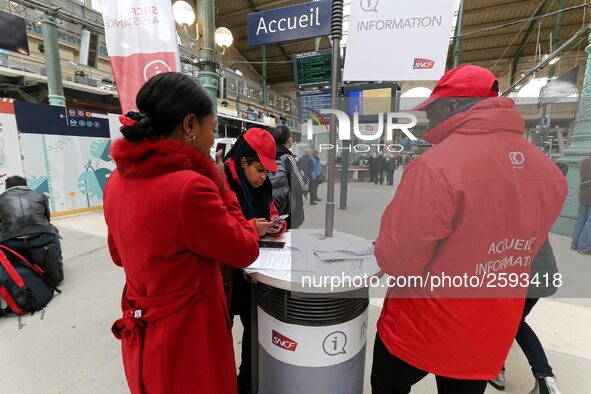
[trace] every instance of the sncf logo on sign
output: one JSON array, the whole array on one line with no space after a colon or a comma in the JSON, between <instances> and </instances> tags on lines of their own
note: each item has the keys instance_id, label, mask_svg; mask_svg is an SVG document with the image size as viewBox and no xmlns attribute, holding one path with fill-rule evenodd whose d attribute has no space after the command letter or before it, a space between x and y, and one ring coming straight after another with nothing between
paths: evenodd
<instances>
[{"instance_id":1,"label":"sncf logo on sign","mask_svg":"<svg viewBox=\"0 0 591 394\"><path fill-rule=\"evenodd\" d=\"M279 333L274 330L272 330L272 343L277 346L284 349L292 352L296 350L298 343L287 337Z\"/></svg>"},{"instance_id":2,"label":"sncf logo on sign","mask_svg":"<svg viewBox=\"0 0 591 394\"><path fill-rule=\"evenodd\" d=\"M524 163L525 159L525 157L523 153L519 152L512 152L508 155L510 156L510 160L513 165L521 165Z\"/></svg>"},{"instance_id":3,"label":"sncf logo on sign","mask_svg":"<svg viewBox=\"0 0 591 394\"><path fill-rule=\"evenodd\" d=\"M413 64L413 69L433 69L434 65L435 65L435 61L429 59L421 58L415 58Z\"/></svg>"}]
</instances>

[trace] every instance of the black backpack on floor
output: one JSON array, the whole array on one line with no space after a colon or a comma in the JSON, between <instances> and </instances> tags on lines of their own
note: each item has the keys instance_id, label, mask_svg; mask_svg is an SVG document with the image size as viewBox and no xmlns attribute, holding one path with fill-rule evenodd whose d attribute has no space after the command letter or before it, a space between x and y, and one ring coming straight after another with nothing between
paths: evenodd
<instances>
[{"instance_id":1,"label":"black backpack on floor","mask_svg":"<svg viewBox=\"0 0 591 394\"><path fill-rule=\"evenodd\" d=\"M51 287L42 279L45 275L45 271L37 264L32 264L26 259L15 251L4 246L0 246L0 295L11 309L18 315L40 311L52 300L55 289Z\"/></svg>"}]
</instances>

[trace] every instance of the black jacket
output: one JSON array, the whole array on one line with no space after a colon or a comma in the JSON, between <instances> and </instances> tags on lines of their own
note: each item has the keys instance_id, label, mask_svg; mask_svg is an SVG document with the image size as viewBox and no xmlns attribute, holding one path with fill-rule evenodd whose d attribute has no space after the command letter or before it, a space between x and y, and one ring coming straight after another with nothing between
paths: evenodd
<instances>
[{"instance_id":1,"label":"black jacket","mask_svg":"<svg viewBox=\"0 0 591 394\"><path fill-rule=\"evenodd\" d=\"M387 170L390 171L395 171L397 166L397 162L395 158L392 157L388 160L387 165Z\"/></svg>"},{"instance_id":2,"label":"black jacket","mask_svg":"<svg viewBox=\"0 0 591 394\"><path fill-rule=\"evenodd\" d=\"M288 208L289 212L280 212L280 214L288 213L290 215L286 220L289 229L294 228L299 228L303 223L305 219L303 205L303 193L302 186L300 182L301 177L298 177L295 171L300 171L292 153L288 149L281 145L276 145L276 160L280 160L284 163L287 176L287 185L283 186L289 188L290 203ZM273 190L273 194L281 195L283 192Z\"/></svg>"},{"instance_id":3,"label":"black jacket","mask_svg":"<svg viewBox=\"0 0 591 394\"><path fill-rule=\"evenodd\" d=\"M537 298L548 297L554 294L558 289L555 280L555 276L558 272L557 263L551 246L549 240L546 240L534 258L531 266L530 279L530 283L527 295L528 298Z\"/></svg>"},{"instance_id":4,"label":"black jacket","mask_svg":"<svg viewBox=\"0 0 591 394\"><path fill-rule=\"evenodd\" d=\"M304 155L298 160L298 164L299 168L309 180L313 179L312 175L314 168L314 164L311 158L311 157Z\"/></svg>"},{"instance_id":5,"label":"black jacket","mask_svg":"<svg viewBox=\"0 0 591 394\"><path fill-rule=\"evenodd\" d=\"M43 193L36 192L25 186L17 186L8 189L0 195L0 242L17 237L42 233L52 233L59 236L58 230L50 223L50 211L47 197Z\"/></svg>"},{"instance_id":6,"label":"black jacket","mask_svg":"<svg viewBox=\"0 0 591 394\"><path fill-rule=\"evenodd\" d=\"M387 162L386 158L382 155L381 155L376 158L375 157L374 166L374 170L377 171L382 171L386 170L387 166Z\"/></svg>"}]
</instances>

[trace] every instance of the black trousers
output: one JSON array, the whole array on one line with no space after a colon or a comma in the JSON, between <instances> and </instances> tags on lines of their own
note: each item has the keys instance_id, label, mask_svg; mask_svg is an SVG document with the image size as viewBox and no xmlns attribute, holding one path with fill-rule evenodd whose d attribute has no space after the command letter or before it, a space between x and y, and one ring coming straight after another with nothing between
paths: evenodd
<instances>
[{"instance_id":1,"label":"black trousers","mask_svg":"<svg viewBox=\"0 0 591 394\"><path fill-rule=\"evenodd\" d=\"M374 184L377 184L378 182L381 184L383 184L384 176L384 170L377 170L375 171L374 180Z\"/></svg>"},{"instance_id":2,"label":"black trousers","mask_svg":"<svg viewBox=\"0 0 591 394\"><path fill-rule=\"evenodd\" d=\"M252 330L251 309L251 300L250 285L245 278L243 270L235 269L233 277L233 284L232 297L230 309L230 314L232 321L238 315L244 328L242 337L241 364L239 368L238 383L238 394L250 394L252 385L251 378L252 364L251 360L252 350L251 334Z\"/></svg>"},{"instance_id":3,"label":"black trousers","mask_svg":"<svg viewBox=\"0 0 591 394\"><path fill-rule=\"evenodd\" d=\"M387 173L387 179L388 185L393 185L394 177L394 170L388 170Z\"/></svg>"},{"instance_id":4,"label":"black trousers","mask_svg":"<svg viewBox=\"0 0 591 394\"><path fill-rule=\"evenodd\" d=\"M389 352L377 334L376 336L371 377L372 394L405 394L410 393L412 386L429 374L429 373L416 368L401 360ZM461 380L437 376L436 377L437 386L439 394L484 394L487 385L487 381Z\"/></svg>"},{"instance_id":5,"label":"black trousers","mask_svg":"<svg viewBox=\"0 0 591 394\"><path fill-rule=\"evenodd\" d=\"M319 186L316 180L312 179L311 178L309 182L310 198L310 203L312 204L316 202L318 197L317 194L318 186Z\"/></svg>"}]
</instances>

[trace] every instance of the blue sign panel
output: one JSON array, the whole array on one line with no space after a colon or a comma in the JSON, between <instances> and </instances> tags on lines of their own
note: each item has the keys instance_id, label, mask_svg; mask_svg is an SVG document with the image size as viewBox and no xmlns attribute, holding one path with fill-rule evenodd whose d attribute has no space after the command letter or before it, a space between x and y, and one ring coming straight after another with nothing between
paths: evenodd
<instances>
[{"instance_id":1,"label":"blue sign panel","mask_svg":"<svg viewBox=\"0 0 591 394\"><path fill-rule=\"evenodd\" d=\"M98 114L83 110L68 107L54 106L23 102L24 101L14 101L17 126L20 133L39 134L104 138L110 138L109 122L106 114Z\"/></svg>"},{"instance_id":2,"label":"blue sign panel","mask_svg":"<svg viewBox=\"0 0 591 394\"><path fill-rule=\"evenodd\" d=\"M327 0L314 2L255 13L248 15L248 47L267 45L280 42L330 35L331 30L331 24L332 2Z\"/></svg>"},{"instance_id":3,"label":"blue sign panel","mask_svg":"<svg viewBox=\"0 0 591 394\"><path fill-rule=\"evenodd\" d=\"M331 95L330 91L320 90L322 91L302 91L298 92L299 104L300 123L305 123L308 119L312 118L310 114L310 110L319 111L323 109L327 109L331 108Z\"/></svg>"}]
</instances>

